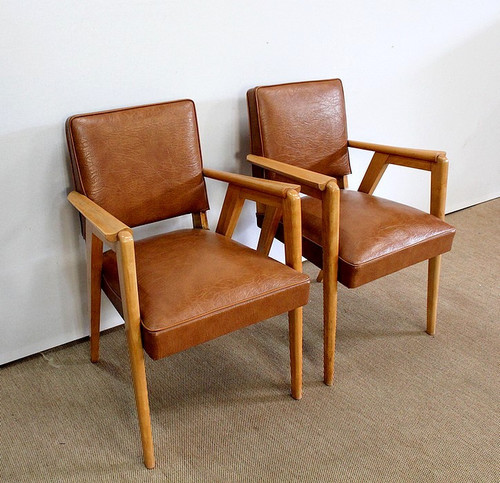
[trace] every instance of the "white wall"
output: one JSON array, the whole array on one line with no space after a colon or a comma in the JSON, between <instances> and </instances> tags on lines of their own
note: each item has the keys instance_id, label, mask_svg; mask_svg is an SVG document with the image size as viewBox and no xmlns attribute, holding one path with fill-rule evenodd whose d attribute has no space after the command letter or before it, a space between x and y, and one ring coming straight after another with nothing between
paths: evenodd
<instances>
[{"instance_id":1,"label":"white wall","mask_svg":"<svg viewBox=\"0 0 500 483\"><path fill-rule=\"evenodd\" d=\"M87 334L83 245L78 232L77 216L65 199L70 183L63 127L66 117L75 113L189 97L197 103L205 166L249 173L244 158L248 149L245 91L255 85L289 81L342 77L346 93L350 138L391 144L447 150L450 160L448 212L500 195L497 143L500 129L500 5L497 0L484 1L428 0L418 1L269 1L109 0L105 1L3 0L0 5L0 227L0 311L2 334L0 341L0 364L61 344ZM424 173L393 170L378 192L420 207L427 207L428 181ZM248 208L237 236L253 244L256 238L253 211ZM212 225L220 206L223 187L210 183ZM356 155L352 161L354 172L350 185L356 188L367 159ZM106 328L121 321L106 302L103 322Z\"/></svg>"}]
</instances>

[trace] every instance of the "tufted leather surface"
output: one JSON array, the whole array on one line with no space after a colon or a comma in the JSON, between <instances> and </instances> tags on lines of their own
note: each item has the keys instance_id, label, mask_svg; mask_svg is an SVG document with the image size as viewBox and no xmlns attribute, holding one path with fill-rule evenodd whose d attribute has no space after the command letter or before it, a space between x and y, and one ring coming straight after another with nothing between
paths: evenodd
<instances>
[{"instance_id":1,"label":"tufted leather surface","mask_svg":"<svg viewBox=\"0 0 500 483\"><path fill-rule=\"evenodd\" d=\"M247 94L250 124L251 148L253 154L260 155L325 174L335 176L347 175L351 173L348 151L345 105L342 84L339 79L305 82L259 87L249 90Z\"/></svg>"},{"instance_id":2,"label":"tufted leather surface","mask_svg":"<svg viewBox=\"0 0 500 483\"><path fill-rule=\"evenodd\" d=\"M67 136L72 165L75 188L129 226L136 226L187 213L205 211L209 208L202 173L202 164L195 109L192 101L184 100L159 104L74 116L67 120Z\"/></svg>"},{"instance_id":3,"label":"tufted leather surface","mask_svg":"<svg viewBox=\"0 0 500 483\"><path fill-rule=\"evenodd\" d=\"M168 233L136 242L135 247L143 342L146 352L155 359L180 351L248 325L306 304L309 296L309 277L218 234L206 230L190 229ZM104 256L103 273L103 289L118 310L122 312L115 254L109 250Z\"/></svg>"},{"instance_id":4,"label":"tufted leather surface","mask_svg":"<svg viewBox=\"0 0 500 483\"><path fill-rule=\"evenodd\" d=\"M339 281L351 289L419 262L446 252L450 250L455 232L454 228L436 217L405 205L356 191L341 190L340 207L339 252ZM317 250L321 251L322 227L321 216L321 201L310 197L304 197L302 201L303 223L303 236L317 245Z\"/></svg>"}]
</instances>

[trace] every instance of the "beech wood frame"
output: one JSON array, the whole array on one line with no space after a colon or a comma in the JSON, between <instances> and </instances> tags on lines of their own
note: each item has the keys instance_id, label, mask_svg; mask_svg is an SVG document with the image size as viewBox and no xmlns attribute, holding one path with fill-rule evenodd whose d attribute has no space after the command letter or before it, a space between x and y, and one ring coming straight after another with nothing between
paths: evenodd
<instances>
[{"instance_id":1,"label":"beech wood frame","mask_svg":"<svg viewBox=\"0 0 500 483\"><path fill-rule=\"evenodd\" d=\"M324 382L328 385L333 385L337 306L337 284L339 229L339 188L347 188L347 175L337 179L292 165L255 155L248 155L247 160L253 165L286 177L292 181L301 184L303 193L322 200L322 213L323 267L318 276L318 282L324 280L323 288L324 300ZM431 175L430 206L430 213L444 221L447 185L448 163L445 152L389 146L351 140L347 147L373 151L373 156L357 191L372 195L385 172L388 165L391 164L429 171ZM429 259L428 270L427 299L427 333L434 336L436 328L437 306L441 260L441 255ZM265 213L259 247L264 254L269 252L280 219L278 213L257 207L258 213Z\"/></svg>"},{"instance_id":2,"label":"beech wood frame","mask_svg":"<svg viewBox=\"0 0 500 483\"><path fill-rule=\"evenodd\" d=\"M90 328L91 362L98 362L99 356L101 280L104 244L116 252L120 287L136 404L140 430L144 463L147 468L154 468L155 461L142 339L133 233L132 229L81 193L74 191L68 194L68 201L85 217L88 297ZM302 271L302 241L301 232L300 185L278 182L207 169L203 169L203 176L229 183L216 231L216 232L231 239L245 199L252 200L267 206L283 215L285 239L286 264L298 271ZM302 398L302 306L289 312L289 332L291 379L291 394L294 399ZM209 229L206 212L192 213L194 228Z\"/></svg>"}]
</instances>

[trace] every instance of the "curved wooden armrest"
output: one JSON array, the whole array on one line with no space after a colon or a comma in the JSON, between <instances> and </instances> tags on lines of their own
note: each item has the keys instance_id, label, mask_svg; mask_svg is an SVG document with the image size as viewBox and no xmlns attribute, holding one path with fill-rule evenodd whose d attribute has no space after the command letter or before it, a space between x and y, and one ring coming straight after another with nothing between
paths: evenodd
<instances>
[{"instance_id":1,"label":"curved wooden armrest","mask_svg":"<svg viewBox=\"0 0 500 483\"><path fill-rule=\"evenodd\" d=\"M350 140L349 139L348 146L351 147L366 150L368 150L389 155L398 156L427 161L432 161L436 162L439 158L446 159L446 153L443 151L427 150L410 148L406 148L382 145L372 143Z\"/></svg>"},{"instance_id":2,"label":"curved wooden armrest","mask_svg":"<svg viewBox=\"0 0 500 483\"><path fill-rule=\"evenodd\" d=\"M315 189L323 192L330 181L336 181L335 179L329 176L285 163L259 156L253 155L248 155L247 160L255 165L286 177L305 186Z\"/></svg>"},{"instance_id":3,"label":"curved wooden armrest","mask_svg":"<svg viewBox=\"0 0 500 483\"><path fill-rule=\"evenodd\" d=\"M102 239L112 243L116 242L118 239L118 234L123 231L126 231L132 234L132 229L120 221L108 212L87 197L75 191L69 193L67 198L72 205L91 223L96 234Z\"/></svg>"},{"instance_id":4,"label":"curved wooden armrest","mask_svg":"<svg viewBox=\"0 0 500 483\"><path fill-rule=\"evenodd\" d=\"M286 198L287 194L289 190L300 191L300 185L256 178L239 174L225 172L204 168L202 173L207 177L221 181L243 188L257 191L265 194L282 198Z\"/></svg>"}]
</instances>

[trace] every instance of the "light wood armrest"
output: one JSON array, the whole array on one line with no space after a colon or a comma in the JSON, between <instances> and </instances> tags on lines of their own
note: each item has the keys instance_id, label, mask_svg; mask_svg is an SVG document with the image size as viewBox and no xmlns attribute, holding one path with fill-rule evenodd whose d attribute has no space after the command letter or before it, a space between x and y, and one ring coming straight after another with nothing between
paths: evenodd
<instances>
[{"instance_id":1,"label":"light wood armrest","mask_svg":"<svg viewBox=\"0 0 500 483\"><path fill-rule=\"evenodd\" d=\"M87 197L73 190L67 197L70 203L91 223L96 234L102 239L112 243L118 241L118 234L123 231L126 231L132 234L132 229L120 221L108 212Z\"/></svg>"},{"instance_id":2,"label":"light wood armrest","mask_svg":"<svg viewBox=\"0 0 500 483\"><path fill-rule=\"evenodd\" d=\"M427 150L389 146L372 143L350 140L348 140L348 146L350 147L367 150L394 156L399 156L426 161L432 161L436 162L439 158L446 158L446 153L443 151Z\"/></svg>"},{"instance_id":3,"label":"light wood armrest","mask_svg":"<svg viewBox=\"0 0 500 483\"><path fill-rule=\"evenodd\" d=\"M429 171L431 174L431 186L430 213L444 220L447 185L448 162L445 151L422 150L418 149L394 147L355 141L349 141L348 144L351 147L369 150L374 152L372 159L360 184L358 191L370 194L374 192L386 170L387 166L391 164Z\"/></svg>"},{"instance_id":4,"label":"light wood armrest","mask_svg":"<svg viewBox=\"0 0 500 483\"><path fill-rule=\"evenodd\" d=\"M329 182L336 179L329 176L291 165L264 157L253 155L248 155L247 159L250 163L278 174L285 176L290 179L301 184L320 191L324 191Z\"/></svg>"},{"instance_id":5,"label":"light wood armrest","mask_svg":"<svg viewBox=\"0 0 500 483\"><path fill-rule=\"evenodd\" d=\"M239 174L225 172L204 168L202 173L207 177L221 181L243 188L260 192L265 194L282 198L286 198L288 190L300 191L300 185L256 178Z\"/></svg>"}]
</instances>

